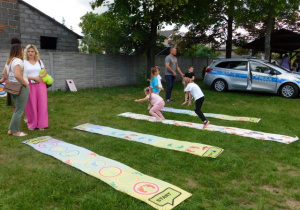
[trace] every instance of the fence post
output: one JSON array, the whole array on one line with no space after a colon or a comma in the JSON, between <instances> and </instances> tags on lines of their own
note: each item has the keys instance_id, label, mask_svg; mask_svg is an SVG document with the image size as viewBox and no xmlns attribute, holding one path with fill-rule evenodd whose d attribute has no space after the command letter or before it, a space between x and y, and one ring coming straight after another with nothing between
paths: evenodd
<instances>
[{"instance_id":1,"label":"fence post","mask_svg":"<svg viewBox=\"0 0 300 210\"><path fill-rule=\"evenodd\" d=\"M52 52L49 52L49 60L50 74L54 80L54 81L51 87L51 91L54 91L55 89L55 75L53 61L53 56Z\"/></svg>"},{"instance_id":2,"label":"fence post","mask_svg":"<svg viewBox=\"0 0 300 210\"><path fill-rule=\"evenodd\" d=\"M96 55L93 55L93 60L92 58L93 62L93 87L96 88L96 58L97 60Z\"/></svg>"}]
</instances>

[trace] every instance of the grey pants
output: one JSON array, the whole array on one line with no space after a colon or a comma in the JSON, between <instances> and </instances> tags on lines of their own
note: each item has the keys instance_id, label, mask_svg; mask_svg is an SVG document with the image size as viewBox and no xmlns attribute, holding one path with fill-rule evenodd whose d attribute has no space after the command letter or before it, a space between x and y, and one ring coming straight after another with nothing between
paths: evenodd
<instances>
[{"instance_id":1,"label":"grey pants","mask_svg":"<svg viewBox=\"0 0 300 210\"><path fill-rule=\"evenodd\" d=\"M24 86L22 86L22 88L21 92L19 96L16 96L12 95L13 100L15 105L15 112L14 112L8 129L12 131L12 133L15 133L19 131L20 127L21 118L24 112L28 97L29 93L29 89L25 89L27 88Z\"/></svg>"}]
</instances>

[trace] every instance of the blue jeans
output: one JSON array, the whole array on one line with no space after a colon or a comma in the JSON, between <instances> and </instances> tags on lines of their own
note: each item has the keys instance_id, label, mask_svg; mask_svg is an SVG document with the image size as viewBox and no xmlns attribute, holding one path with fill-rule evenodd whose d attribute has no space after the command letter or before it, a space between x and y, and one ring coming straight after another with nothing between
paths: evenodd
<instances>
[{"instance_id":1,"label":"blue jeans","mask_svg":"<svg viewBox=\"0 0 300 210\"><path fill-rule=\"evenodd\" d=\"M21 92L19 96L16 96L12 95L15 107L15 110L11 119L10 125L9 126L9 130L13 131L11 132L14 133L20 131L20 126L21 118L24 112L25 108L28 98L29 93L29 89L26 89L25 86L22 86Z\"/></svg>"},{"instance_id":2,"label":"blue jeans","mask_svg":"<svg viewBox=\"0 0 300 210\"><path fill-rule=\"evenodd\" d=\"M167 83L166 96L166 100L170 100L171 98L171 94L173 87L173 85L175 81L176 77L172 75L166 75L165 78Z\"/></svg>"}]
</instances>

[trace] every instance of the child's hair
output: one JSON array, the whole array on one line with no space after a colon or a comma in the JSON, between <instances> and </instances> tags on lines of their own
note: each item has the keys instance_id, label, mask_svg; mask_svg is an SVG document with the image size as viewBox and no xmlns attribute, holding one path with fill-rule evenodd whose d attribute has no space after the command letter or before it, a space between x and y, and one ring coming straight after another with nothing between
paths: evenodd
<instances>
[{"instance_id":1,"label":"child's hair","mask_svg":"<svg viewBox=\"0 0 300 210\"><path fill-rule=\"evenodd\" d=\"M144 90L144 91L148 96L149 94L149 105L151 105L151 94L152 92L151 87L146 87Z\"/></svg>"},{"instance_id":2,"label":"child's hair","mask_svg":"<svg viewBox=\"0 0 300 210\"><path fill-rule=\"evenodd\" d=\"M154 75L158 70L158 68L156 67L152 67L151 70L151 80L154 76Z\"/></svg>"},{"instance_id":3,"label":"child's hair","mask_svg":"<svg viewBox=\"0 0 300 210\"><path fill-rule=\"evenodd\" d=\"M194 68L191 64L188 69Z\"/></svg>"},{"instance_id":4,"label":"child's hair","mask_svg":"<svg viewBox=\"0 0 300 210\"><path fill-rule=\"evenodd\" d=\"M182 81L182 82L185 88L191 81L191 79L187 77L184 77Z\"/></svg>"}]
</instances>

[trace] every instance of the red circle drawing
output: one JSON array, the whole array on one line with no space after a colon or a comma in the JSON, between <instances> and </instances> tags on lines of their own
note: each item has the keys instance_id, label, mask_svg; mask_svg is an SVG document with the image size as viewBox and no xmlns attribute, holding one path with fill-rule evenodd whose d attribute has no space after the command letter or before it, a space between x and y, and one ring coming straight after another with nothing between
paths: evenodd
<instances>
[{"instance_id":1,"label":"red circle drawing","mask_svg":"<svg viewBox=\"0 0 300 210\"><path fill-rule=\"evenodd\" d=\"M108 166L104 167L99 170L99 174L102 176L107 177L114 177L119 176L122 172L123 171L119 168L114 166ZM106 170L107 172L108 170L113 174L111 175L106 175L104 174ZM114 170L116 171L113 171Z\"/></svg>"},{"instance_id":2,"label":"red circle drawing","mask_svg":"<svg viewBox=\"0 0 300 210\"><path fill-rule=\"evenodd\" d=\"M58 146L58 143L54 142L50 142L46 143L43 142L38 145L40 148L53 148Z\"/></svg>"},{"instance_id":3,"label":"red circle drawing","mask_svg":"<svg viewBox=\"0 0 300 210\"><path fill-rule=\"evenodd\" d=\"M137 193L143 195L149 195L154 194L158 192L159 192L159 186L156 184L148 182L140 182L136 183L133 187L133 190Z\"/></svg>"}]
</instances>

